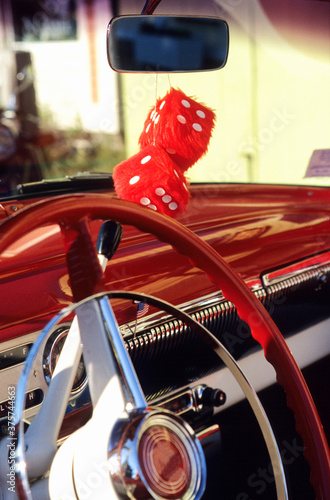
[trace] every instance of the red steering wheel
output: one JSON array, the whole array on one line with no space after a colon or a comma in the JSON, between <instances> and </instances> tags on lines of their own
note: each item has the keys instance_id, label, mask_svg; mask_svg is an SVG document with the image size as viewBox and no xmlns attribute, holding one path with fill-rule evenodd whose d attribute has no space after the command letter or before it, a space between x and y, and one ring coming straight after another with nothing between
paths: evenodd
<instances>
[{"instance_id":1,"label":"red steering wheel","mask_svg":"<svg viewBox=\"0 0 330 500\"><path fill-rule=\"evenodd\" d=\"M206 273L211 281L217 285L227 299L236 305L239 316L250 326L252 335L263 347L266 359L275 367L278 381L287 394L287 404L294 411L297 429L305 443L305 456L311 467L311 483L314 488L318 500L330 500L330 456L329 449L317 411L306 383L298 367L281 334L262 305L239 276L216 251L188 229L176 221L148 209L104 195L87 194L64 196L36 203L12 216L0 226L0 254L19 237L35 228L48 223L59 223L63 231L69 267L70 269L70 256L83 247L82 270L75 275L70 274L75 301L100 290L100 276L96 256L88 231L88 222L97 219L112 219L124 224L132 225L142 231L150 233L162 241L169 243L179 252L187 256L191 262ZM86 277L84 284L78 283L82 276ZM80 245L83 239L86 245Z\"/></svg>"}]
</instances>

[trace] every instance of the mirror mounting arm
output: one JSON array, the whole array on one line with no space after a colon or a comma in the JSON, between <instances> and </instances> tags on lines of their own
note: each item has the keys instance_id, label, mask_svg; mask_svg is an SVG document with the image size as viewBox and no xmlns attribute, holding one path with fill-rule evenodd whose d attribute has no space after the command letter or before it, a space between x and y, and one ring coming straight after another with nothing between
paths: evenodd
<instances>
[{"instance_id":1,"label":"mirror mounting arm","mask_svg":"<svg viewBox=\"0 0 330 500\"><path fill-rule=\"evenodd\" d=\"M141 13L143 15L149 15L153 14L154 11L158 5L161 1L162 0L146 0L146 2Z\"/></svg>"}]
</instances>

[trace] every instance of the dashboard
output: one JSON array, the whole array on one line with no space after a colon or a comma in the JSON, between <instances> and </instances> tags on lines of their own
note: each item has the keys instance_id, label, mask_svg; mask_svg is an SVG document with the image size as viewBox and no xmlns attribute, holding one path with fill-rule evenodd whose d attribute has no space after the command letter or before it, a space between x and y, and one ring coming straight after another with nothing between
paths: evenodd
<instances>
[{"instance_id":1,"label":"dashboard","mask_svg":"<svg viewBox=\"0 0 330 500\"><path fill-rule=\"evenodd\" d=\"M171 245L124 224L122 239L116 252L104 271L104 289L115 313L125 348L132 362L148 406L169 410L189 424L203 447L208 468L220 470L223 484L228 484L228 496L234 485L238 495L251 474L251 448L256 471L270 458L265 456L247 412L245 396L231 372L217 354L204 343L195 326L183 319L182 312L210 331L221 342L243 371L251 385L259 394L279 438L279 445L301 446L285 400L278 392L275 370L265 358L260 344L251 336L250 327L240 318L235 304L229 301L225 292L209 280L186 256L174 251ZM327 192L315 188L316 203L309 207L310 188L222 186L221 194L216 186L195 186L192 190L192 201L181 221L217 251L239 274L278 327L301 369L313 375L313 393L327 437L330 419L325 387L329 368L330 339L329 332L330 253L328 239ZM37 415L49 391L49 385L73 321L73 312L45 332L44 328L53 316L70 306L73 299L59 226L51 222L21 237L3 253L1 261L1 311L2 323L0 353L0 432L2 437L13 424L12 417L16 387L27 357L38 341L40 346L27 381L24 420L26 428ZM58 442L63 444L92 421L93 405L84 357L79 355L76 374L67 402ZM307 473L302 474L306 480L295 481L307 463L298 461L287 473L297 496L304 490L304 500L313 498ZM239 483L230 464L237 460L234 443L240 441L240 461L247 453ZM90 232L96 244L101 223L97 220L90 223ZM218 475L216 471L210 478L209 492L217 488ZM2 207L9 213L13 204L9 202ZM89 335L93 338L94 329L91 323ZM254 325L255 318L251 316L248 323ZM169 311L167 301L176 308ZM208 204L204 203L207 188ZM266 488L267 500L272 498ZM22 205L27 206L32 202L27 200Z\"/></svg>"},{"instance_id":2,"label":"dashboard","mask_svg":"<svg viewBox=\"0 0 330 500\"><path fill-rule=\"evenodd\" d=\"M204 414L225 409L243 399L243 394L233 384L226 368L199 340L192 330L180 320L161 311L148 314L149 306L143 305L145 311L134 320L120 325L122 335L149 404L161 406L189 418L192 423ZM330 312L328 305L330 286L330 251L263 275L260 280L254 280L249 283L250 288L276 321L296 356L299 364L302 368L320 359L329 347ZM224 298L221 292L216 292L180 305L180 309L186 312L211 331L242 364L259 391L275 383L274 370L264 360L260 346L251 337L248 326L238 318L235 306ZM65 321L54 328L45 341L33 367L26 397L25 419L28 423L35 416L44 399L58 359L71 326L71 321ZM41 331L37 331L2 343L0 354L0 427L2 437L7 431L9 401L8 387L15 387L27 355ZM84 410L87 416L91 407L87 376L82 355L78 368L65 415L72 416ZM213 403L202 394L206 389L213 391ZM262 379L254 374L254 366L259 366L263 374ZM303 352L299 345L304 345Z\"/></svg>"}]
</instances>

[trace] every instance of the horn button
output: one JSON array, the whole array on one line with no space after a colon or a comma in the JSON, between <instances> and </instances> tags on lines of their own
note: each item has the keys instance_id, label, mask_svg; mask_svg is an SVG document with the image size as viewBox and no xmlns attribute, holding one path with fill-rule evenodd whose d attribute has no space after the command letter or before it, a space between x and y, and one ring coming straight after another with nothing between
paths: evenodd
<instances>
[{"instance_id":1,"label":"horn button","mask_svg":"<svg viewBox=\"0 0 330 500\"><path fill-rule=\"evenodd\" d=\"M127 423L121 433L121 437L115 452L110 453L110 464L118 463L115 457L119 457L120 467L120 472L110 465L111 474L115 484L127 490L137 499L153 498L158 499L197 499L201 497L205 486L206 473L205 458L200 444L193 431L187 423L177 416L165 411L151 410L135 418L132 422Z\"/></svg>"}]
</instances>

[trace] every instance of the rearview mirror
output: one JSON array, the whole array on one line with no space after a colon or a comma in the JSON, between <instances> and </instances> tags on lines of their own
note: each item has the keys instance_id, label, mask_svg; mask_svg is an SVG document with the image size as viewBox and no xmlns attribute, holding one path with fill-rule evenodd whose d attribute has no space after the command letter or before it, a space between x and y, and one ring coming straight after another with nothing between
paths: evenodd
<instances>
[{"instance_id":1,"label":"rearview mirror","mask_svg":"<svg viewBox=\"0 0 330 500\"><path fill-rule=\"evenodd\" d=\"M228 52L229 35L227 23L222 19L210 17L178 17L145 15L140 16L126 16L114 18L109 24L108 29L107 43L108 61L113 70L120 72L184 72L213 70L222 68L226 63Z\"/></svg>"}]
</instances>

